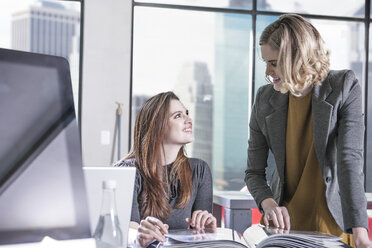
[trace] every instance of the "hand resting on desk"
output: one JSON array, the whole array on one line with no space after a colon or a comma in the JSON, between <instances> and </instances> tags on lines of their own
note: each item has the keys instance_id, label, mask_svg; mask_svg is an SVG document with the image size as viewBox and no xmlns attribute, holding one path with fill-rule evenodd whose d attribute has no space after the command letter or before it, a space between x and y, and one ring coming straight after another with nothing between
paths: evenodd
<instances>
[{"instance_id":1,"label":"hand resting on desk","mask_svg":"<svg viewBox=\"0 0 372 248\"><path fill-rule=\"evenodd\" d=\"M197 210L193 212L191 220L190 218L186 218L186 220L192 228L200 229L209 228L214 228L218 227L216 225L217 222L216 219L212 214L205 210L204 211L200 210Z\"/></svg>"},{"instance_id":2,"label":"hand resting on desk","mask_svg":"<svg viewBox=\"0 0 372 248\"><path fill-rule=\"evenodd\" d=\"M161 242L165 242L166 240L165 236L168 232L169 226L165 224L160 220L154 217L149 216L140 222L138 229L137 237L136 242L138 244L142 247L146 247L155 240ZM197 210L192 213L191 218L186 218L185 221L189 223L191 227L200 231L205 228L216 228L216 218L210 213L207 211ZM132 223L132 229L134 226Z\"/></svg>"},{"instance_id":3,"label":"hand resting on desk","mask_svg":"<svg viewBox=\"0 0 372 248\"><path fill-rule=\"evenodd\" d=\"M160 220L154 217L149 216L142 220L141 220L140 224L138 227L137 239L137 243L142 247L147 247L152 241L156 240L160 242L164 242L167 240L166 239L164 235L168 233L169 225L165 224Z\"/></svg>"}]
</instances>

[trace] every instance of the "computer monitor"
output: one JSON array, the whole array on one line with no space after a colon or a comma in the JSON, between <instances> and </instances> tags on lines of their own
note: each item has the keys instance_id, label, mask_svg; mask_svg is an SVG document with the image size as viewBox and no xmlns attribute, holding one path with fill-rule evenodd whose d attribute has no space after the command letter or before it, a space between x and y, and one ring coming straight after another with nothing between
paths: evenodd
<instances>
[{"instance_id":1,"label":"computer monitor","mask_svg":"<svg viewBox=\"0 0 372 248\"><path fill-rule=\"evenodd\" d=\"M116 181L116 202L117 212L121 229L123 236L124 247L127 247L129 226L131 214L135 178L136 174L136 167L107 167L83 167L87 191L90 216L91 229L93 234L96 228L100 214L102 203L102 182L106 180L112 180Z\"/></svg>"},{"instance_id":2,"label":"computer monitor","mask_svg":"<svg viewBox=\"0 0 372 248\"><path fill-rule=\"evenodd\" d=\"M0 49L0 244L9 244L31 242L37 242L48 236L59 240L85 238L91 237L89 225L89 217L84 179L82 169L82 161L80 137L75 115L69 66L67 61L61 57L4 49Z\"/></svg>"}]
</instances>

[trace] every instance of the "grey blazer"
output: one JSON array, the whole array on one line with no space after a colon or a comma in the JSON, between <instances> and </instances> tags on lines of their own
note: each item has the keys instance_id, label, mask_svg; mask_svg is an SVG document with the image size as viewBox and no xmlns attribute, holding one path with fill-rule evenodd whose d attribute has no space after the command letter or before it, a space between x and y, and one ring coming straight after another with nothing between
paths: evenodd
<instances>
[{"instance_id":1,"label":"grey blazer","mask_svg":"<svg viewBox=\"0 0 372 248\"><path fill-rule=\"evenodd\" d=\"M352 233L351 227L365 227L368 231L368 219L366 211L366 200L364 192L363 158L364 124L362 109L361 89L353 72L349 70L330 71L327 77L320 86L314 86L312 97L312 113L315 151L326 187L326 197L328 208L339 226L344 232ZM259 206L265 198L274 198L280 206L282 201L285 179L285 164L286 132L288 105L288 93L284 94L274 90L272 85L265 85L258 90L250 119L250 131L247 167L245 181L250 192ZM265 170L267 166L267 160L269 148L274 155L276 167L271 185L267 184Z\"/></svg>"}]
</instances>

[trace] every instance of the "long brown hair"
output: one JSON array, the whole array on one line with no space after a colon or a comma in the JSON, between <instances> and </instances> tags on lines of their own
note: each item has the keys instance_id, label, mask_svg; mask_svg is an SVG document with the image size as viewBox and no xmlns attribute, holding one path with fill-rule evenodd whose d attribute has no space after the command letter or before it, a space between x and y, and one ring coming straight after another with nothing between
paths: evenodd
<instances>
[{"instance_id":1,"label":"long brown hair","mask_svg":"<svg viewBox=\"0 0 372 248\"><path fill-rule=\"evenodd\" d=\"M159 163L161 157L163 138L166 131L169 118L169 110L170 100L180 100L174 93L169 91L155 95L146 101L142 106L137 116L134 129L134 143L132 151L124 159L135 158L137 164L137 168L143 179L143 190L139 198L141 220L151 215L164 221L168 218L172 210L169 204L168 179L167 168ZM191 169L190 164L184 152L184 147L181 147L175 160L170 173L170 178L172 184L179 180L179 196L177 200L176 208L182 208L187 205L191 197L192 183Z\"/></svg>"}]
</instances>

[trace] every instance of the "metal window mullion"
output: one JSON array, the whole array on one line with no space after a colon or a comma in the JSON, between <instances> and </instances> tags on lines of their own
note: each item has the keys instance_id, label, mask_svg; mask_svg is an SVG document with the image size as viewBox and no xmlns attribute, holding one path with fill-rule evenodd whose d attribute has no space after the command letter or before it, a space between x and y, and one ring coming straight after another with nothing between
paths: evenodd
<instances>
[{"instance_id":1,"label":"metal window mullion","mask_svg":"<svg viewBox=\"0 0 372 248\"><path fill-rule=\"evenodd\" d=\"M366 179L367 173L367 135L368 125L367 127L368 121L368 88L369 66L369 40L370 18L370 0L365 0L365 16L364 20L365 24L365 75L364 88L365 92L364 93L365 97L364 118L365 125L364 142L364 164L363 168L364 176L364 187L366 191L367 177Z\"/></svg>"}]
</instances>

